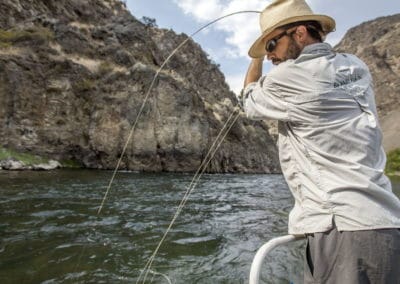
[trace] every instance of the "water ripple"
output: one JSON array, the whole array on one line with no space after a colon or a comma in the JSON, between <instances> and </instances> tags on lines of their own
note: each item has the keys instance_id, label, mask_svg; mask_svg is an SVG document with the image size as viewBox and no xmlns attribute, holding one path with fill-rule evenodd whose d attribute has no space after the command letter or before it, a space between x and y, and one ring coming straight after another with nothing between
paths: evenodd
<instances>
[{"instance_id":1,"label":"water ripple","mask_svg":"<svg viewBox=\"0 0 400 284\"><path fill-rule=\"evenodd\" d=\"M61 171L50 172L24 172L9 174L0 173L0 203L2 208L0 218L1 241L0 246L0 278L3 283L134 283L167 228L192 178L191 174L144 174L124 172L119 173L101 214L96 213L112 172L106 171ZM165 283L164 274L174 283L246 283L251 262L256 250L266 241L287 232L287 218L293 201L281 175L204 175L160 249L153 266L155 283ZM288 281L302 272L301 247L298 245L277 250L268 261L262 275L264 280L272 278Z\"/></svg>"}]
</instances>

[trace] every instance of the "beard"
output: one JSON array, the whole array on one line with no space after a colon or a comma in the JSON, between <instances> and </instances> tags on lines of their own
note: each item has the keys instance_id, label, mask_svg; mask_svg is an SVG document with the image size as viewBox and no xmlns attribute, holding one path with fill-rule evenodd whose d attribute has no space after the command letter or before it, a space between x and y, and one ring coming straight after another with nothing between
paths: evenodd
<instances>
[{"instance_id":1,"label":"beard","mask_svg":"<svg viewBox=\"0 0 400 284\"><path fill-rule=\"evenodd\" d=\"M298 58L301 53L302 49L293 38L291 35L289 38L289 42L287 51L284 57L282 58L275 58L271 61L275 65L277 65L289 59L294 59Z\"/></svg>"}]
</instances>

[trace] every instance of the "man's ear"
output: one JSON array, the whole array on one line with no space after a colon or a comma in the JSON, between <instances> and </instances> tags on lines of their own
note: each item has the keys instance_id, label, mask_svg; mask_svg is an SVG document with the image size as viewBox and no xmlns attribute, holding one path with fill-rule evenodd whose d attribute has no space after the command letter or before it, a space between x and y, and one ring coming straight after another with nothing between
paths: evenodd
<instances>
[{"instance_id":1,"label":"man's ear","mask_svg":"<svg viewBox=\"0 0 400 284\"><path fill-rule=\"evenodd\" d=\"M305 44L307 40L307 34L308 36L307 28L303 25L299 25L301 26L298 26L295 32L295 34L299 43L304 44Z\"/></svg>"},{"instance_id":2,"label":"man's ear","mask_svg":"<svg viewBox=\"0 0 400 284\"><path fill-rule=\"evenodd\" d=\"M303 25L299 25L301 26L298 26L295 33L299 36L300 39L305 37L307 33L307 28Z\"/></svg>"}]
</instances>

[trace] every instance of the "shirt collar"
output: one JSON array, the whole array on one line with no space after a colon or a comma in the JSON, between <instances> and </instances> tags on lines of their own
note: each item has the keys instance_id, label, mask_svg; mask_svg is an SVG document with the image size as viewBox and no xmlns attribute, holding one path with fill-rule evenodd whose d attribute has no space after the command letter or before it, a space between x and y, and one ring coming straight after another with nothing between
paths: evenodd
<instances>
[{"instance_id":1,"label":"shirt collar","mask_svg":"<svg viewBox=\"0 0 400 284\"><path fill-rule=\"evenodd\" d=\"M330 44L324 42L322 43L316 43L305 46L302 51L301 54L327 54L332 53L332 48Z\"/></svg>"}]
</instances>

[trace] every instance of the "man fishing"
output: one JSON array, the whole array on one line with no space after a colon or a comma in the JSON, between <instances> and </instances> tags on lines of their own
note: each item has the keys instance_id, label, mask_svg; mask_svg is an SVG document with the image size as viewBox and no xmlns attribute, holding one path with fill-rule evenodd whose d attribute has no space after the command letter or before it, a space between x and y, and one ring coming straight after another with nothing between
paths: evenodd
<instances>
[{"instance_id":1,"label":"man fishing","mask_svg":"<svg viewBox=\"0 0 400 284\"><path fill-rule=\"evenodd\" d=\"M314 14L304 0L277 0L265 8L260 16L261 35L250 48L249 55L253 58L246 74L244 88L238 99L249 119L278 119L278 143L281 167L286 180L295 200L295 204L289 216L289 234L307 236L304 279L305 283L400 283L400 201L392 192L390 180L384 174L386 157L381 144L382 136L378 121L371 76L367 66L354 55L335 53L329 44L323 42L326 35L335 29L335 21L329 16ZM264 57L276 65L266 76L261 76Z\"/></svg>"}]
</instances>

